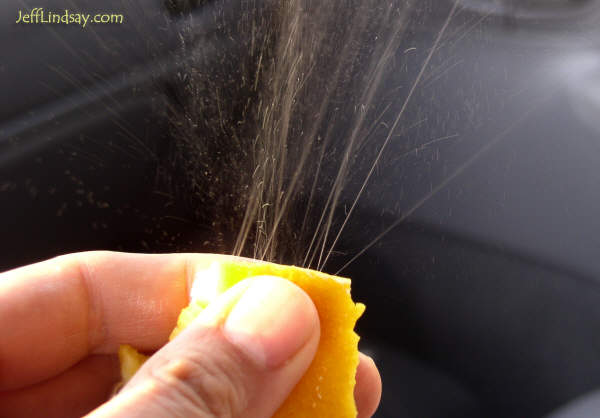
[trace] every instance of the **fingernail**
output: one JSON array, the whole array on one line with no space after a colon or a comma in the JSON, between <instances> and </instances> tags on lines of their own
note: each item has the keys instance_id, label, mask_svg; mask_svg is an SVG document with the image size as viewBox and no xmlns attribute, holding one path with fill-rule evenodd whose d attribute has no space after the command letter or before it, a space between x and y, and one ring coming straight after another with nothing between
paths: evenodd
<instances>
[{"instance_id":1,"label":"fingernail","mask_svg":"<svg viewBox=\"0 0 600 418\"><path fill-rule=\"evenodd\" d=\"M263 276L250 279L251 283L244 292L228 315L223 327L224 334L227 339L241 350L260 367L269 369L279 367L301 350L313 334L318 331L319 323L317 311L311 299L299 288L291 282L277 277Z\"/></svg>"}]
</instances>

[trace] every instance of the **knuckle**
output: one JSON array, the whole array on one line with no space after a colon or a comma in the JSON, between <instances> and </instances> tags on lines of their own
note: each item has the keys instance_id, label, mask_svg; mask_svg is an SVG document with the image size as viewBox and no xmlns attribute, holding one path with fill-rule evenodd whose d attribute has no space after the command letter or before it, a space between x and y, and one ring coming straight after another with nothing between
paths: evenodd
<instances>
[{"instance_id":1,"label":"knuckle","mask_svg":"<svg viewBox=\"0 0 600 418\"><path fill-rule=\"evenodd\" d=\"M189 358L172 360L155 370L152 375L159 389L159 393L163 393L169 401L177 404L175 408L183 412L203 416L230 417L237 417L241 416L248 402L248 394L244 382L244 378L237 361L223 354L218 361L200 361Z\"/></svg>"}]
</instances>

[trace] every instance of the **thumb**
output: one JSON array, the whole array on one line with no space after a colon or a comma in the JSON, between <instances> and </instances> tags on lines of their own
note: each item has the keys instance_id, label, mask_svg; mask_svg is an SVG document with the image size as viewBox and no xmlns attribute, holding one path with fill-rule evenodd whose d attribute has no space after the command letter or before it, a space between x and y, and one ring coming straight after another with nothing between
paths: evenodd
<instances>
[{"instance_id":1,"label":"thumb","mask_svg":"<svg viewBox=\"0 0 600 418\"><path fill-rule=\"evenodd\" d=\"M201 416L265 418L272 416L305 372L315 355L320 335L319 319L315 306L306 293L291 282L277 277L263 276L242 281L217 298L182 333L151 357L116 397L93 412L92 416L122 417L146 417Z\"/></svg>"}]
</instances>

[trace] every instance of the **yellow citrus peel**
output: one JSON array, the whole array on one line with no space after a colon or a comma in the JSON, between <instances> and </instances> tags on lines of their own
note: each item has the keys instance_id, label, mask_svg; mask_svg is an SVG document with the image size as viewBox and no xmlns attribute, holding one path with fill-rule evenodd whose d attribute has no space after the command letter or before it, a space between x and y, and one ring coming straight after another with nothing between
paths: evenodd
<instances>
[{"instance_id":1,"label":"yellow citrus peel","mask_svg":"<svg viewBox=\"0 0 600 418\"><path fill-rule=\"evenodd\" d=\"M355 383L355 375L359 360L358 351L358 335L353 331L356 322L366 307L362 304L353 302L350 295L350 280L303 268L266 263L259 263L237 259L224 259L213 262L207 270L196 275L196 279L192 286L190 305L182 310L175 328L170 336L170 340L174 338L216 297L240 281L251 277L265 275L277 276L291 281L304 290L313 301L319 314L321 330L320 342L314 359L303 377L273 417L286 418L313 416L318 417L354 418L357 414L353 394ZM123 383L130 379L147 358L128 345L122 345L119 350Z\"/></svg>"}]
</instances>

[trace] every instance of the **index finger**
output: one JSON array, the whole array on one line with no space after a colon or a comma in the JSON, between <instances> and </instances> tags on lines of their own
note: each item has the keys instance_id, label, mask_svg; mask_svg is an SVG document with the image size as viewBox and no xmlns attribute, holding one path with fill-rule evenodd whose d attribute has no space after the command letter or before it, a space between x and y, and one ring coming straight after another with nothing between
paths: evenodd
<instances>
[{"instance_id":1,"label":"index finger","mask_svg":"<svg viewBox=\"0 0 600 418\"><path fill-rule=\"evenodd\" d=\"M216 259L223 256L204 254L159 254L155 255L101 252L89 252L63 256L0 274L0 329L3 335L0 339L0 390L13 389L49 378L67 369L91 353L114 353L120 343L128 343L144 351L155 350L164 344L175 325L180 311L188 304L188 289L196 270L203 269Z\"/></svg>"}]
</instances>

